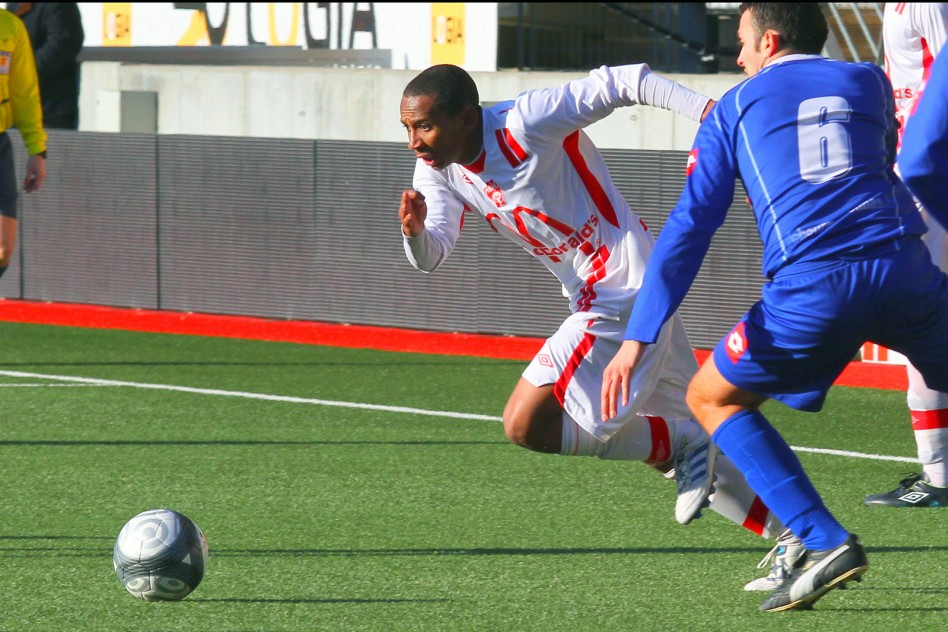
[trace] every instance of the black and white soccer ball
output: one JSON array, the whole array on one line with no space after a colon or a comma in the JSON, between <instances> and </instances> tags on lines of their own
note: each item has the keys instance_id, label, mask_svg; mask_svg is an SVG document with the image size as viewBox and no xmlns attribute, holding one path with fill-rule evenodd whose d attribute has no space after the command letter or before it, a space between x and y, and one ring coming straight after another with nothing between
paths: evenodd
<instances>
[{"instance_id":1,"label":"black and white soccer ball","mask_svg":"<svg viewBox=\"0 0 948 632\"><path fill-rule=\"evenodd\" d=\"M148 601L175 601L183 599L200 585L206 571L208 556L208 547L204 534L195 522L182 514L168 509L155 509L140 513L129 520L121 530L116 540L113 553L113 568L119 580L132 595Z\"/></svg>"}]
</instances>

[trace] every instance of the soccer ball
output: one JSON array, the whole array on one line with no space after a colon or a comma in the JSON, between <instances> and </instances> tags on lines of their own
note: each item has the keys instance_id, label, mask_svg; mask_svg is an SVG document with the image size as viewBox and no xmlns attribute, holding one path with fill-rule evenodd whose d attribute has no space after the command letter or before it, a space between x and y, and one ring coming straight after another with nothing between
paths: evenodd
<instances>
[{"instance_id":1,"label":"soccer ball","mask_svg":"<svg viewBox=\"0 0 948 632\"><path fill-rule=\"evenodd\" d=\"M140 513L129 520L121 530L116 540L113 553L113 568L119 580L132 595L148 601L175 601L183 599L195 589L202 580L207 566L208 548L204 534L195 522L180 513L166 509L155 509Z\"/></svg>"}]
</instances>

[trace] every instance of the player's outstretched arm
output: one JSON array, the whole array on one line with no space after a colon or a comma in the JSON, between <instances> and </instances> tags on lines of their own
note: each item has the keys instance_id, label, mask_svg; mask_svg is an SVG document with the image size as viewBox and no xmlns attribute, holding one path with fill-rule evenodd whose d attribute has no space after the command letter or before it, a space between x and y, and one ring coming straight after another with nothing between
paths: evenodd
<instances>
[{"instance_id":1,"label":"player's outstretched arm","mask_svg":"<svg viewBox=\"0 0 948 632\"><path fill-rule=\"evenodd\" d=\"M402 191L401 202L399 209L399 216L402 226L402 231L405 236L410 237L415 237L425 231L425 226L424 222L427 215L427 207L424 195L416 190L410 189Z\"/></svg>"}]
</instances>

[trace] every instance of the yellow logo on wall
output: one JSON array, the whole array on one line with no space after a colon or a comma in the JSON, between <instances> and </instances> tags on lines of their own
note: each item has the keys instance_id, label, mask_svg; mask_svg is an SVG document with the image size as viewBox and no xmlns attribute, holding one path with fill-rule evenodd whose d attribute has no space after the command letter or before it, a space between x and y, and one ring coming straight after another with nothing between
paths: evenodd
<instances>
[{"instance_id":1,"label":"yellow logo on wall","mask_svg":"<svg viewBox=\"0 0 948 632\"><path fill-rule=\"evenodd\" d=\"M277 26L279 22L277 12L277 3L269 3L268 11L269 15L269 28L270 44L276 46L293 46L297 44L300 21L300 11L301 3L291 3L290 25L288 36L284 38L280 37Z\"/></svg>"},{"instance_id":2,"label":"yellow logo on wall","mask_svg":"<svg viewBox=\"0 0 948 632\"><path fill-rule=\"evenodd\" d=\"M103 3L102 7L103 15L102 46L131 46L132 3Z\"/></svg>"},{"instance_id":3,"label":"yellow logo on wall","mask_svg":"<svg viewBox=\"0 0 948 632\"><path fill-rule=\"evenodd\" d=\"M465 58L465 37L464 32L465 10L465 3L432 3L432 33L431 64L441 64L445 63L463 66Z\"/></svg>"}]
</instances>

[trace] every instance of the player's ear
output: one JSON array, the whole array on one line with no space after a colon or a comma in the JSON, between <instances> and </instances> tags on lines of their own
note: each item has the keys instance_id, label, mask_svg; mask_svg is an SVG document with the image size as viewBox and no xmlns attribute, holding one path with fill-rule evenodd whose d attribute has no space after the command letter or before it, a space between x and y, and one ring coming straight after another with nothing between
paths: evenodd
<instances>
[{"instance_id":1,"label":"player's ear","mask_svg":"<svg viewBox=\"0 0 948 632\"><path fill-rule=\"evenodd\" d=\"M769 28L762 36L761 46L761 50L765 52L769 58L780 51L783 47L783 40L779 33Z\"/></svg>"},{"instance_id":2,"label":"player's ear","mask_svg":"<svg viewBox=\"0 0 948 632\"><path fill-rule=\"evenodd\" d=\"M476 106L467 106L460 114L463 128L470 131L476 130L480 121L480 109Z\"/></svg>"}]
</instances>

